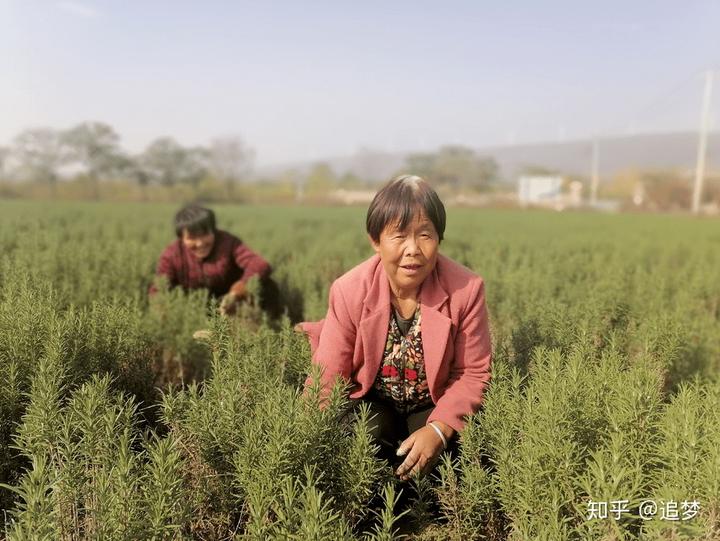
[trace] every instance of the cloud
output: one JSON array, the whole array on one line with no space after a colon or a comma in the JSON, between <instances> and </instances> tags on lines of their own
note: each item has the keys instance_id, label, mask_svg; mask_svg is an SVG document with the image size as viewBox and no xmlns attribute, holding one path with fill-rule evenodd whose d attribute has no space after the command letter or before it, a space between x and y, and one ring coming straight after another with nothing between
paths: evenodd
<instances>
[{"instance_id":1,"label":"cloud","mask_svg":"<svg viewBox=\"0 0 720 541\"><path fill-rule=\"evenodd\" d=\"M57 7L66 12L72 15L88 19L92 19L96 18L100 15L99 11L95 8L86 4L71 0L64 0L56 3Z\"/></svg>"}]
</instances>

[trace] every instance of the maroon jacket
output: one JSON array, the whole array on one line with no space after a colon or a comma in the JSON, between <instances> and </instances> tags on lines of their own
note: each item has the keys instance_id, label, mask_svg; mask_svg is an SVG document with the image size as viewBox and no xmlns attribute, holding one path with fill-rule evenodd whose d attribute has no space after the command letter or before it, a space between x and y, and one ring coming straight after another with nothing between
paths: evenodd
<instances>
[{"instance_id":1,"label":"maroon jacket","mask_svg":"<svg viewBox=\"0 0 720 541\"><path fill-rule=\"evenodd\" d=\"M229 233L221 230L216 230L214 243L211 253L201 262L183 246L181 239L177 239L165 248L160 257L155 274L166 276L171 287L181 286L185 290L207 288L212 296L219 297L227 293L232 285L240 279L244 282L256 275L262 278L268 276L272 270L268 262L247 247L240 239ZM158 290L152 285L149 292L153 294Z\"/></svg>"}]
</instances>

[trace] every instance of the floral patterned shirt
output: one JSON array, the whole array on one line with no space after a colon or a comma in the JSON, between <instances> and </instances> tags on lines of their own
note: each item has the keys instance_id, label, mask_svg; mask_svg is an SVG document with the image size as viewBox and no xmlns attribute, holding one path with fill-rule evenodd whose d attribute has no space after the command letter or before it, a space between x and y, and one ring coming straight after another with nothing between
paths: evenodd
<instances>
[{"instance_id":1,"label":"floral patterned shirt","mask_svg":"<svg viewBox=\"0 0 720 541\"><path fill-rule=\"evenodd\" d=\"M391 314L385 348L382 362L373 386L373 390L378 396L394 406L399 413L408 414L432 405L425 369L421 335L420 331L421 325L420 307L418 306L407 334L403 335L399 328L395 316Z\"/></svg>"}]
</instances>

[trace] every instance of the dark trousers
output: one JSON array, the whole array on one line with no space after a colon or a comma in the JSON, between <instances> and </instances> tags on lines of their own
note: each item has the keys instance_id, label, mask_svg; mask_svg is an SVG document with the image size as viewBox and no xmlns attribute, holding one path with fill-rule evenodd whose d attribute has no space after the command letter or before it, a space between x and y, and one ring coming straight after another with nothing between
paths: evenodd
<instances>
[{"instance_id":1,"label":"dark trousers","mask_svg":"<svg viewBox=\"0 0 720 541\"><path fill-rule=\"evenodd\" d=\"M377 396L372 391L363 397L351 400L350 409L346 415L351 415L361 403L369 404L370 417L368 423L370 433L376 444L380 446L379 456L387 460L392 464L400 464L406 457L397 457L396 452L401 443L412 433L426 425L428 419L435 406L432 405L425 409L410 413L405 415L396 411L392 405ZM457 451L457 438L453 438L448 444L448 449L454 456Z\"/></svg>"},{"instance_id":2,"label":"dark trousers","mask_svg":"<svg viewBox=\"0 0 720 541\"><path fill-rule=\"evenodd\" d=\"M378 458L386 460L393 470L397 469L407 456L397 456L396 452L401 443L412 433L427 424L427 420L435 406L404 415L396 411L394 407L378 397L372 391L365 396L357 399L351 399L349 409L344 418L351 418L355 410L363 403L368 403L370 416L368 423L371 435L379 447ZM401 509L408 509L422 498L425 510L437 517L440 513L440 504L436 497L421 496L416 485L412 482L402 482L402 487L399 492L398 502L394 509L399 513ZM450 440L446 451L453 460L459 456L459 439L455 437ZM436 464L430 471L430 483L434 486L438 486L439 478L432 473L437 473ZM399 524L407 527L409 518L405 517Z\"/></svg>"}]
</instances>

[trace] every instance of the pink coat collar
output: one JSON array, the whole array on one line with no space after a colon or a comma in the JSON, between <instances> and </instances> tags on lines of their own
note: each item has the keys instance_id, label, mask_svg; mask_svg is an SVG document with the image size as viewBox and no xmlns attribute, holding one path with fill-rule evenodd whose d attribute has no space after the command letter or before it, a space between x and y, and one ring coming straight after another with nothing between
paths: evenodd
<instances>
[{"instance_id":1,"label":"pink coat collar","mask_svg":"<svg viewBox=\"0 0 720 541\"><path fill-rule=\"evenodd\" d=\"M426 373L431 391L436 389L435 382L439 368L444 356L451 329L451 322L446 304L448 295L440 283L438 276L438 265L445 256L439 255L435 268L422 284L420 293L421 333ZM370 287L363 301L363 314L359 324L366 362L373 362L373 372L378 369L382 359L390 316L390 286L380 258L376 254L373 276Z\"/></svg>"}]
</instances>

